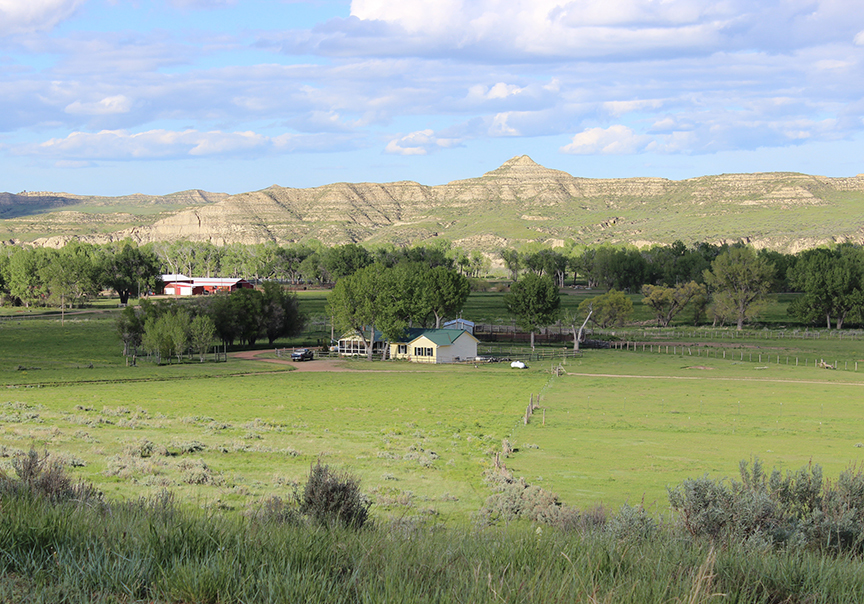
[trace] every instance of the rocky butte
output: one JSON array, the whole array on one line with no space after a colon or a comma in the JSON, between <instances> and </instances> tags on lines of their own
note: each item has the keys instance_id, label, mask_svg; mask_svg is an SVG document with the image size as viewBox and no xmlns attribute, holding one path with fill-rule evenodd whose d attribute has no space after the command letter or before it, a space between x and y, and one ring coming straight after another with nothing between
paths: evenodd
<instances>
[{"instance_id":1,"label":"rocky butte","mask_svg":"<svg viewBox=\"0 0 864 604\"><path fill-rule=\"evenodd\" d=\"M56 193L0 193L0 238L58 247L73 238L98 243L127 238L143 243L174 240L209 241L215 244L276 242L281 245L315 238L327 244L354 243L422 244L443 237L464 248L489 250L533 241L556 245L568 240L586 244L608 243L645 245L653 243L742 240L757 246L793 251L831 242L864 242L864 176L833 178L793 173L727 174L676 181L659 178L598 179L578 177L542 166L522 155L481 176L433 187L407 181L387 183L338 183L307 189L272 186L263 190L232 195L194 190L163 196L132 195L112 198Z\"/></svg>"}]
</instances>

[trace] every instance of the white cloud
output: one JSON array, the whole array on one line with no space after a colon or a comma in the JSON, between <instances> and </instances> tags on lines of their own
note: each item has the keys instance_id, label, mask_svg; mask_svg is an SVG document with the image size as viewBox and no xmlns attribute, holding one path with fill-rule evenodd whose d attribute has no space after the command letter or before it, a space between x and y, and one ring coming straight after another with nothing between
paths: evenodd
<instances>
[{"instance_id":1,"label":"white cloud","mask_svg":"<svg viewBox=\"0 0 864 604\"><path fill-rule=\"evenodd\" d=\"M461 141L454 138L445 138L437 136L433 130L429 129L424 129L389 141L385 148L385 153L404 155L408 156L413 155L426 155L430 152L441 149L449 148L460 145Z\"/></svg>"},{"instance_id":2,"label":"white cloud","mask_svg":"<svg viewBox=\"0 0 864 604\"><path fill-rule=\"evenodd\" d=\"M194 130L175 131L165 130L152 130L139 133L132 133L122 130L104 130L96 133L74 132L63 138L54 138L42 143L19 149L19 154L59 158L63 161L155 159L189 156L213 156L233 154L265 149L273 143L268 137L251 132L225 132L217 131L201 132Z\"/></svg>"},{"instance_id":3,"label":"white cloud","mask_svg":"<svg viewBox=\"0 0 864 604\"><path fill-rule=\"evenodd\" d=\"M591 155L595 154L612 155L633 154L644 150L651 142L650 137L636 134L629 128L623 125L614 125L604 129L599 127L588 129L575 135L571 143L560 148L561 152L570 154Z\"/></svg>"},{"instance_id":4,"label":"white cloud","mask_svg":"<svg viewBox=\"0 0 864 604\"><path fill-rule=\"evenodd\" d=\"M325 40L326 52L359 47L365 38L373 44L363 46L370 54L449 53L468 59L482 57L495 63L521 56L557 58L571 57L638 57L647 53L705 54L719 50L781 50L798 48L841 38L850 40L864 28L864 16L856 0L696 0L466 0L352 0L350 20L335 21L306 40L313 45Z\"/></svg>"},{"instance_id":5,"label":"white cloud","mask_svg":"<svg viewBox=\"0 0 864 604\"><path fill-rule=\"evenodd\" d=\"M123 95L116 95L114 96L106 97L96 102L85 103L80 101L76 101L66 106L65 112L74 115L107 115L128 113L131 109L132 103L131 99Z\"/></svg>"},{"instance_id":6,"label":"white cloud","mask_svg":"<svg viewBox=\"0 0 864 604\"><path fill-rule=\"evenodd\" d=\"M361 20L386 22L400 27L410 35L429 38L432 43L459 48L470 48L477 45L499 45L498 50L504 57L514 52L555 56L577 55L598 56L628 52L633 49L703 47L716 43L724 28L740 17L740 1L678 0L585 0L578 2L557 0L352 0L351 15Z\"/></svg>"},{"instance_id":7,"label":"white cloud","mask_svg":"<svg viewBox=\"0 0 864 604\"><path fill-rule=\"evenodd\" d=\"M500 82L490 87L480 84L472 86L469 90L468 95L470 99L488 100L497 99L504 99L512 96L521 94L525 92L524 88L514 84L507 84Z\"/></svg>"},{"instance_id":8,"label":"white cloud","mask_svg":"<svg viewBox=\"0 0 864 604\"><path fill-rule=\"evenodd\" d=\"M72 15L86 0L0 0L0 35L27 33L49 30Z\"/></svg>"},{"instance_id":9,"label":"white cloud","mask_svg":"<svg viewBox=\"0 0 864 604\"><path fill-rule=\"evenodd\" d=\"M611 101L604 102L603 106L610 115L617 118L624 114L638 111L651 110L655 110L661 108L663 104L662 100L652 99L650 100Z\"/></svg>"}]
</instances>

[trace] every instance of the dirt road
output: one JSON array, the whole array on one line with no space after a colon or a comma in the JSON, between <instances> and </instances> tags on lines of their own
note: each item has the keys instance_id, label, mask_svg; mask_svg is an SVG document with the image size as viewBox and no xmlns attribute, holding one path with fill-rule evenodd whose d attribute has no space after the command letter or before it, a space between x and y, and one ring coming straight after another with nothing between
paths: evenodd
<instances>
[{"instance_id":1,"label":"dirt road","mask_svg":"<svg viewBox=\"0 0 864 604\"><path fill-rule=\"evenodd\" d=\"M255 351L243 351L229 354L230 357L248 360L253 360L282 365L292 365L297 371L308 372L356 372L356 370L346 367L346 361L339 359L316 359L311 361L293 362L288 359L276 358L258 358L258 356L272 352L268 350L257 350Z\"/></svg>"}]
</instances>

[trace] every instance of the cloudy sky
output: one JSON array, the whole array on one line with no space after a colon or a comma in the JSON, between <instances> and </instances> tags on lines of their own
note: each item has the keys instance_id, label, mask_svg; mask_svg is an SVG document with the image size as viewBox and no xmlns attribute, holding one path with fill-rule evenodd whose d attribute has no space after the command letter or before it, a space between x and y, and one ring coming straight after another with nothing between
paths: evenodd
<instances>
[{"instance_id":1,"label":"cloudy sky","mask_svg":"<svg viewBox=\"0 0 864 604\"><path fill-rule=\"evenodd\" d=\"M165 193L192 188L235 193L271 186L309 187L332 182L414 180L430 185L478 175L524 153L545 166L588 177L658 176L675 179L727 172L792 171L847 177L864 172L864 9L854 0L0 0L0 191L47 190L89 194Z\"/></svg>"}]
</instances>

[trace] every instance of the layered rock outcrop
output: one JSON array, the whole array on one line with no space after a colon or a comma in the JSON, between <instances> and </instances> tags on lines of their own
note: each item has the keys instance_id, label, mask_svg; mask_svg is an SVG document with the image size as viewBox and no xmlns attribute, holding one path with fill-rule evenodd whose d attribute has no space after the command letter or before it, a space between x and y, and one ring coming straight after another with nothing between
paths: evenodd
<instances>
[{"instance_id":1,"label":"layered rock outcrop","mask_svg":"<svg viewBox=\"0 0 864 604\"><path fill-rule=\"evenodd\" d=\"M178 240L209 241L215 244L276 242L282 244L314 238L328 244L355 242L415 244L442 236L469 248L487 248L490 244L513 245L528 241L557 242L569 239L588 244L603 242L648 244L653 242L747 240L756 244L789 250L829 241L861 241L864 229L864 176L832 178L792 173L726 174L675 181L659 178L585 179L539 165L522 155L479 177L432 187L409 181L386 183L339 183L307 189L273 186L259 191L230 195L193 190L162 197L138 196L99 198L61 194L0 194L0 224L15 235L14 228L35 230L40 222L55 237L41 242L56 245L70 235L94 242L130 238L140 242ZM124 213L125 229L116 214L102 224L117 223L118 229L107 232L88 231L80 219L66 234L59 230L61 210L73 210L83 205L109 213L112 208L149 207L150 214L164 206L165 211L148 220L145 212ZM74 212L62 212L72 222Z\"/></svg>"}]
</instances>

